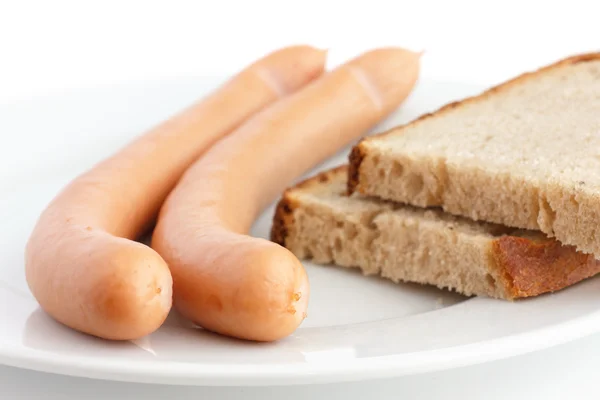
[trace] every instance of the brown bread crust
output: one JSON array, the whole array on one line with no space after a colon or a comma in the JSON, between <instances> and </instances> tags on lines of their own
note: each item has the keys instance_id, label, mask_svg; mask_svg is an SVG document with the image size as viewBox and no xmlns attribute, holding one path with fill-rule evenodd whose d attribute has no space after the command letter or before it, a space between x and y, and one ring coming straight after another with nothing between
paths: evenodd
<instances>
[{"instance_id":1,"label":"brown bread crust","mask_svg":"<svg viewBox=\"0 0 600 400\"><path fill-rule=\"evenodd\" d=\"M270 240L285 247L286 238L288 237L289 228L294 222L293 211L297 206L297 201L292 197L292 192L299 190L306 189L312 186L326 183L334 176L340 173L346 173L348 165L342 165L320 173L315 176L303 180L293 187L286 189L276 207L270 234Z\"/></svg>"},{"instance_id":2,"label":"brown bread crust","mask_svg":"<svg viewBox=\"0 0 600 400\"><path fill-rule=\"evenodd\" d=\"M553 239L537 240L513 236L504 236L492 242L492 255L498 268L505 278L506 292L512 298L530 297L559 290L579 282L600 272L600 261L596 260L593 256L577 252L573 246L565 246Z\"/></svg>"},{"instance_id":3,"label":"brown bread crust","mask_svg":"<svg viewBox=\"0 0 600 400\"><path fill-rule=\"evenodd\" d=\"M349 171L348 190L349 194L360 190L361 177L360 176L360 166L368 151L368 142L373 139L380 139L391 134L396 134L401 130L419 123L426 119L438 116L455 108L474 102L482 100L500 91L505 90L515 85L551 70L569 65L573 65L585 62L600 60L600 53L586 53L572 56L561 60L533 71L524 73L514 78L484 91L478 95L473 96L449 103L432 112L424 114L408 123L397 126L381 133L364 138L352 149L349 158Z\"/></svg>"},{"instance_id":4,"label":"brown bread crust","mask_svg":"<svg viewBox=\"0 0 600 400\"><path fill-rule=\"evenodd\" d=\"M365 156L365 150L361 146L364 139L354 146L349 156L348 178L347 187L347 191L349 195L353 193L356 189L358 185L359 181L359 175L360 167Z\"/></svg>"},{"instance_id":5,"label":"brown bread crust","mask_svg":"<svg viewBox=\"0 0 600 400\"><path fill-rule=\"evenodd\" d=\"M278 203L275 212L272 226L270 234L270 240L284 247L286 243L286 239L288 235L288 227L294 223L293 211L294 207L292 200L288 195L287 190L281 199Z\"/></svg>"}]
</instances>

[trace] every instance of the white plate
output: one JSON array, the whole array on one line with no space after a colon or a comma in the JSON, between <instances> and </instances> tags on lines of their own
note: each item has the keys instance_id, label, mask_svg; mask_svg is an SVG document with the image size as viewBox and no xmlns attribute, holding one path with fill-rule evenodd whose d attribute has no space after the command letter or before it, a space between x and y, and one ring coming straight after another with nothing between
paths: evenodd
<instances>
[{"instance_id":1,"label":"white plate","mask_svg":"<svg viewBox=\"0 0 600 400\"><path fill-rule=\"evenodd\" d=\"M181 108L214 86L219 80L188 79L161 83L142 83L55 95L0 108L0 130L3 141L0 152L0 244L0 362L12 366L79 376L130 381L202 385L268 385L347 381L425 372L493 360L548 347L598 331L600 327L600 279L592 279L556 294L513 303L482 298L468 299L436 289L407 284L396 285L382 279L364 277L355 271L306 264L312 286L309 317L294 335L277 343L263 344L249 343L222 337L194 328L173 313L160 330L138 342L111 343L77 333L56 323L41 311L27 289L23 269L23 247L38 214L60 187L77 174L127 141L134 135ZM444 103L480 91L480 86L423 80L411 98L386 126L411 119ZM257 222L252 233L267 238L272 212L270 208ZM337 164L345 160L346 151L327 165Z\"/></svg>"}]
</instances>

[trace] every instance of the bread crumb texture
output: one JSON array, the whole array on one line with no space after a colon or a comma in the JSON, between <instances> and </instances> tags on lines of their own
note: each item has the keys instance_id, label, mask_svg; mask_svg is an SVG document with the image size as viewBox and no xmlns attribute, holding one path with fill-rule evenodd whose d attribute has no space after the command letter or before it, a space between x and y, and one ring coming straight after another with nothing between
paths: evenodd
<instances>
[{"instance_id":1,"label":"bread crumb texture","mask_svg":"<svg viewBox=\"0 0 600 400\"><path fill-rule=\"evenodd\" d=\"M446 212L479 221L487 221L522 229L539 230L586 253L600 254L600 237L597 233L600 218L600 55L586 55L568 59L536 72L527 74L475 97L445 107L412 123L364 140L360 144L360 156L351 160L355 183L349 185L364 194L422 207L440 206Z\"/></svg>"},{"instance_id":2,"label":"bread crumb texture","mask_svg":"<svg viewBox=\"0 0 600 400\"><path fill-rule=\"evenodd\" d=\"M367 275L377 274L396 282L406 281L432 285L453 290L466 295L480 295L508 299L533 296L562 289L600 271L600 264L591 256L577 252L573 246L565 246L537 231L523 230L490 223L478 222L448 214L439 209L423 209L380 200L346 192L347 171L342 168L319 175L286 192L279 207L293 202L294 206L288 219L275 218L274 229L277 239L301 259L309 259L320 264L334 264L346 267L358 267ZM283 241L277 234L284 231L287 235ZM285 230L277 226L285 223Z\"/></svg>"}]
</instances>

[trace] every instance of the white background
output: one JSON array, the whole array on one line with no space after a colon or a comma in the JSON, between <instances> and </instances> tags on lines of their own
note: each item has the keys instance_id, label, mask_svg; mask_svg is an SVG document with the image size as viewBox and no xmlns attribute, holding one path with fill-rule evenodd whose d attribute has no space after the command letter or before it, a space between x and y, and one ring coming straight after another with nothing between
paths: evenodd
<instances>
[{"instance_id":1,"label":"white background","mask_svg":"<svg viewBox=\"0 0 600 400\"><path fill-rule=\"evenodd\" d=\"M427 52L423 62L423 75L494 84L525 70L535 68L571 54L600 49L599 7L596 1L545 1L364 1L254 1L65 1L0 1L0 103L14 102L24 98L79 87L107 85L128 81L143 81L194 75L226 76L267 52L287 44L306 43L330 49L330 67L373 46L398 45ZM341 387L325 386L275 391L273 396L291 398L328 393L345 399L362 398L379 390L391 397L426 398L450 397L471 398L598 398L595 381L600 361L600 335L539 353L485 365L417 377ZM232 390L157 387L99 382L0 368L0 398L43 398L77 399L87 394L91 398L159 398L179 395L183 398L240 394L242 398L264 398L260 389ZM0 132L3 145L10 146L10 132Z\"/></svg>"}]
</instances>

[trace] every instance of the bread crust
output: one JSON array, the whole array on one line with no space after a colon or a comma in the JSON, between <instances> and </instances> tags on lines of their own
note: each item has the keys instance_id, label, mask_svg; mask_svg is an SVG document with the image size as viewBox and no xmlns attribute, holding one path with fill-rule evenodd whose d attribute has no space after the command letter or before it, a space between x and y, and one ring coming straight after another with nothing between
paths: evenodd
<instances>
[{"instance_id":1,"label":"bread crust","mask_svg":"<svg viewBox=\"0 0 600 400\"><path fill-rule=\"evenodd\" d=\"M600 261L595 260L593 256L576 251L575 247L563 245L555 239L547 238L537 239L508 233L490 240L487 251L489 255L489 268L500 282L494 283L502 287L502 298L509 300L534 296L563 289L592 276L600 272ZM294 218L294 210L301 208L302 203L297 194L313 191L333 180L341 174L350 174L349 166L341 166L334 169L323 172L305 180L293 187L286 190L276 208L271 233L271 240L285 247L288 236L296 222ZM433 285L442 286L442 282L428 282ZM513 228L506 232L516 232ZM361 201L358 197L355 201Z\"/></svg>"},{"instance_id":2,"label":"bread crust","mask_svg":"<svg viewBox=\"0 0 600 400\"><path fill-rule=\"evenodd\" d=\"M349 195L355 191L361 192L361 165L368 151L370 141L382 139L391 134L396 134L406 128L411 127L429 118L436 117L456 108L468 104L482 100L501 91L506 90L514 86L545 72L568 65L573 65L581 63L600 60L600 52L575 55L561 60L533 71L526 72L514 78L488 89L477 95L449 103L432 112L424 114L405 124L394 127L378 134L363 138L354 146L349 156L349 172L348 189Z\"/></svg>"},{"instance_id":3,"label":"bread crust","mask_svg":"<svg viewBox=\"0 0 600 400\"><path fill-rule=\"evenodd\" d=\"M294 222L293 211L298 206L298 202L293 195L296 191L303 190L309 190L311 187L325 184L330 181L333 177L341 173L347 173L348 165L342 165L320 173L314 176L304 179L294 186L287 189L283 194L275 209L273 221L270 234L270 240L285 247L286 239L289 232L289 228Z\"/></svg>"},{"instance_id":4,"label":"bread crust","mask_svg":"<svg viewBox=\"0 0 600 400\"><path fill-rule=\"evenodd\" d=\"M353 147L351 151L349 156L349 160L347 190L347 194L352 194L356 189L359 183L360 179L359 175L360 173L360 167L365 156L366 151L363 147L364 138L358 144Z\"/></svg>"},{"instance_id":5,"label":"bread crust","mask_svg":"<svg viewBox=\"0 0 600 400\"><path fill-rule=\"evenodd\" d=\"M493 241L491 248L493 258L499 271L505 278L505 288L508 298L519 298L536 296L543 293L552 292L565 288L594 275L600 272L600 261L595 260L593 256L577 252L574 246L565 246L556 240L550 238L538 241L527 238L512 236L503 236Z\"/></svg>"},{"instance_id":6,"label":"bread crust","mask_svg":"<svg viewBox=\"0 0 600 400\"><path fill-rule=\"evenodd\" d=\"M288 227L294 223L293 211L295 207L291 198L290 197L288 192L286 191L277 205L270 234L270 239L274 242L284 247L285 247L288 234Z\"/></svg>"}]
</instances>

